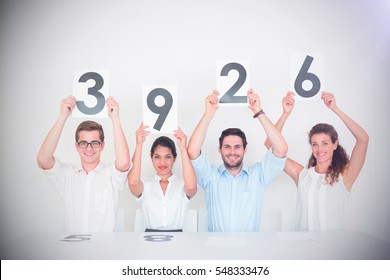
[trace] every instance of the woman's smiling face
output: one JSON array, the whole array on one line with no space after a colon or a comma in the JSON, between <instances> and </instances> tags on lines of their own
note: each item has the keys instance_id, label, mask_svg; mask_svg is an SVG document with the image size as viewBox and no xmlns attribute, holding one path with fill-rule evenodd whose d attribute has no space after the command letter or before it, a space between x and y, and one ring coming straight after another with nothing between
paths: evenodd
<instances>
[{"instance_id":1,"label":"woman's smiling face","mask_svg":"<svg viewBox=\"0 0 390 280\"><path fill-rule=\"evenodd\" d=\"M172 170L175 159L170 148L158 145L155 149L153 154L152 157L152 162L157 174L161 177L160 175L166 175L171 176L172 174Z\"/></svg>"}]
</instances>

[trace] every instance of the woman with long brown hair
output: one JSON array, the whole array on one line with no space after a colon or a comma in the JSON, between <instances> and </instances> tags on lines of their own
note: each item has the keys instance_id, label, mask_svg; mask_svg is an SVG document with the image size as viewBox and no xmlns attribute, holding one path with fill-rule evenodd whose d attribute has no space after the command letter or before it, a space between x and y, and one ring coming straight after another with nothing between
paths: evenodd
<instances>
[{"instance_id":1,"label":"woman with long brown hair","mask_svg":"<svg viewBox=\"0 0 390 280\"><path fill-rule=\"evenodd\" d=\"M346 221L346 202L354 183L358 176L364 164L369 140L369 136L364 129L347 115L337 106L334 94L327 92L323 92L321 97L325 105L335 113L343 122L357 141L349 158L344 148L339 144L338 135L333 126L325 123L316 124L311 130L309 134L309 143L313 152L306 167L289 158L287 158L284 170L294 181L297 187L298 192L297 201L296 230L336 230L345 229ZM288 92L282 101L283 109L283 114L279 119L275 126L281 131L286 121L294 107L294 93ZM267 139L264 145L269 146Z\"/></svg>"}]
</instances>

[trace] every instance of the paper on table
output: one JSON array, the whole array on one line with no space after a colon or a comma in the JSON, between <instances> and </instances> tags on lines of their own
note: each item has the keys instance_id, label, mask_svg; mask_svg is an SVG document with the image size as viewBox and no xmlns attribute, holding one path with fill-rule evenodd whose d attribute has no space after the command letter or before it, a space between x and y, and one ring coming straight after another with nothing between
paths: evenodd
<instances>
[{"instance_id":1,"label":"paper on table","mask_svg":"<svg viewBox=\"0 0 390 280\"><path fill-rule=\"evenodd\" d=\"M277 232L278 238L280 240L315 240L317 239L314 233L315 232L303 231L292 231L290 232Z\"/></svg>"},{"instance_id":2,"label":"paper on table","mask_svg":"<svg viewBox=\"0 0 390 280\"><path fill-rule=\"evenodd\" d=\"M246 246L247 244L245 238L237 237L227 237L219 236L217 237L208 237L207 242L207 246Z\"/></svg>"}]
</instances>

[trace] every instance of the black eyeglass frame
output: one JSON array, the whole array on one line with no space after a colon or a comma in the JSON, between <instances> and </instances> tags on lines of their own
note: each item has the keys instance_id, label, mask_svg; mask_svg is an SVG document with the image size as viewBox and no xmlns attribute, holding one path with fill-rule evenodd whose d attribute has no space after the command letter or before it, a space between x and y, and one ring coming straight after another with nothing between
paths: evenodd
<instances>
[{"instance_id":1,"label":"black eyeglass frame","mask_svg":"<svg viewBox=\"0 0 390 280\"><path fill-rule=\"evenodd\" d=\"M85 141L79 141L81 142L77 142L77 146L82 149L86 149L90 144L91 148L97 148L101 146L102 142L98 141L93 141L89 142Z\"/></svg>"}]
</instances>

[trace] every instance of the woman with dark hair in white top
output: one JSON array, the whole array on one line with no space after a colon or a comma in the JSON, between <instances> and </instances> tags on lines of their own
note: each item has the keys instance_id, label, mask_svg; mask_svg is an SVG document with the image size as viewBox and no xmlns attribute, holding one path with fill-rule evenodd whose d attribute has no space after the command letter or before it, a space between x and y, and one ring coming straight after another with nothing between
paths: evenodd
<instances>
[{"instance_id":1,"label":"woman with dark hair in white top","mask_svg":"<svg viewBox=\"0 0 390 280\"><path fill-rule=\"evenodd\" d=\"M180 179L173 174L173 167L177 156L175 144L169 137L163 136L158 137L154 142L151 148L150 155L156 175L150 178L141 177L141 167L142 149L145 138L150 134L142 123L136 133L136 146L132 161L133 165L128 175L128 183L130 191L137 199L140 202L146 227L146 231L182 231L186 211L191 197L195 196L197 189L196 178L195 173L187 153L187 138L180 128L174 131L174 135L181 153L183 175L183 179Z\"/></svg>"}]
</instances>

